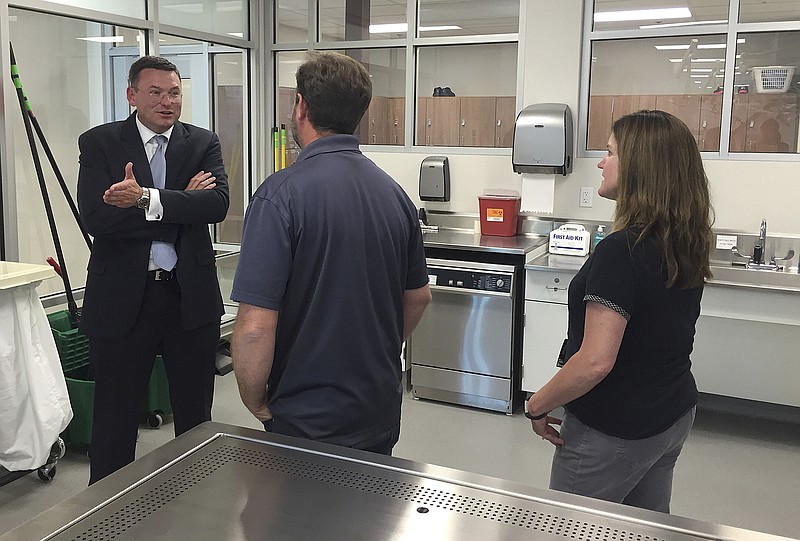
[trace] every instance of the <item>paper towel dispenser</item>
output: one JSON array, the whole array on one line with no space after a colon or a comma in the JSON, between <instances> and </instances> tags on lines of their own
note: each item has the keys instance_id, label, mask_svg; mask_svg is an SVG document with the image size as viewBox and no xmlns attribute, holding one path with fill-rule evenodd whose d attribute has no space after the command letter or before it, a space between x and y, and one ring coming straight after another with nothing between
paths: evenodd
<instances>
[{"instance_id":1,"label":"paper towel dispenser","mask_svg":"<svg viewBox=\"0 0 800 541\"><path fill-rule=\"evenodd\" d=\"M572 172L573 152L573 123L570 109L566 104L550 103L529 105L518 114L515 125L512 155L513 170L517 173L556 173L566 175Z\"/></svg>"},{"instance_id":2,"label":"paper towel dispenser","mask_svg":"<svg viewBox=\"0 0 800 541\"><path fill-rule=\"evenodd\" d=\"M430 156L423 159L420 169L419 184L419 196L422 201L440 201L442 202L450 200L450 185L449 162L448 158L444 156Z\"/></svg>"}]
</instances>

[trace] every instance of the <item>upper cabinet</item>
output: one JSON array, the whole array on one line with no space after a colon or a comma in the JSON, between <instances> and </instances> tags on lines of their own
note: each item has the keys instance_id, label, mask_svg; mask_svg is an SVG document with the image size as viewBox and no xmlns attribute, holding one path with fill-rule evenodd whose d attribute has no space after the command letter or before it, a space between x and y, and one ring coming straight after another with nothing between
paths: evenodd
<instances>
[{"instance_id":1,"label":"upper cabinet","mask_svg":"<svg viewBox=\"0 0 800 541\"><path fill-rule=\"evenodd\" d=\"M798 151L798 114L800 98L797 94L738 94L734 95L730 145L730 152L748 152L793 153Z\"/></svg>"},{"instance_id":2,"label":"upper cabinet","mask_svg":"<svg viewBox=\"0 0 800 541\"><path fill-rule=\"evenodd\" d=\"M444 97L426 97L418 99L417 127L415 145L426 146L512 147L516 97Z\"/></svg>"},{"instance_id":3,"label":"upper cabinet","mask_svg":"<svg viewBox=\"0 0 800 541\"><path fill-rule=\"evenodd\" d=\"M626 114L643 109L659 109L670 113L683 121L693 134L701 151L720 151L722 94L615 96L591 96L588 127L587 150L604 150L614 121ZM729 152L797 153L798 149L798 118L800 111L800 97L796 94L772 94L743 93L734 95Z\"/></svg>"}]
</instances>

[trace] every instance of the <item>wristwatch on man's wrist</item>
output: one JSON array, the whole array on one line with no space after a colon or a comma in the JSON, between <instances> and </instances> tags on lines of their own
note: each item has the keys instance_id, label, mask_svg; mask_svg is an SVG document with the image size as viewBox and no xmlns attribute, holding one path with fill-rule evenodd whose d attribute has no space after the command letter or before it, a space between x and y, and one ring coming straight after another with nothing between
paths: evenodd
<instances>
[{"instance_id":1,"label":"wristwatch on man's wrist","mask_svg":"<svg viewBox=\"0 0 800 541\"><path fill-rule=\"evenodd\" d=\"M528 400L525 400L524 405L524 413L527 418L533 420L540 420L545 417L547 416L548 412L543 413L535 416L531 414L528 410Z\"/></svg>"},{"instance_id":2,"label":"wristwatch on man's wrist","mask_svg":"<svg viewBox=\"0 0 800 541\"><path fill-rule=\"evenodd\" d=\"M142 193L138 199L136 203L137 208L145 210L149 210L150 198L150 193L148 188L142 186Z\"/></svg>"}]
</instances>

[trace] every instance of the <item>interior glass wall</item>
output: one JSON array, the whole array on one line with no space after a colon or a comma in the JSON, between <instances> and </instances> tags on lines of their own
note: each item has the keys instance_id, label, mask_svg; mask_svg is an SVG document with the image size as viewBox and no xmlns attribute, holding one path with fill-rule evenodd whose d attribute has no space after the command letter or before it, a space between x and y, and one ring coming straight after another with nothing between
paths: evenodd
<instances>
[{"instance_id":1,"label":"interior glass wall","mask_svg":"<svg viewBox=\"0 0 800 541\"><path fill-rule=\"evenodd\" d=\"M248 4L247 0L196 0L192 2L186 2L186 0L158 0L158 13L160 23L167 24L200 31L249 39L249 25Z\"/></svg>"},{"instance_id":2,"label":"interior glass wall","mask_svg":"<svg viewBox=\"0 0 800 541\"><path fill-rule=\"evenodd\" d=\"M146 0L47 0L51 3L96 10L105 13L138 18L144 18L146 11Z\"/></svg>"},{"instance_id":3,"label":"interior glass wall","mask_svg":"<svg viewBox=\"0 0 800 541\"><path fill-rule=\"evenodd\" d=\"M10 33L23 87L73 199L76 194L78 170L77 137L89 128L113 119L115 104L124 100L124 89L114 88L115 65L139 56L144 37L142 32L103 24L12 8L10 12ZM13 143L17 208L17 215L3 218L16 220L19 239L19 262L45 264L47 257L55 257L54 245L20 111L15 102L8 102L6 117L15 136ZM84 286L89 252L82 235L61 191L40 143L38 149L72 288ZM40 295L64 290L63 284L57 279L49 279L37 288Z\"/></svg>"},{"instance_id":4,"label":"interior glass wall","mask_svg":"<svg viewBox=\"0 0 800 541\"><path fill-rule=\"evenodd\" d=\"M360 41L376 39L390 39L405 38L408 28L406 17L407 5L405 1L365 0L319 0L319 41Z\"/></svg>"},{"instance_id":5,"label":"interior glass wall","mask_svg":"<svg viewBox=\"0 0 800 541\"><path fill-rule=\"evenodd\" d=\"M511 147L513 140L513 128L516 116L516 87L517 43L494 43L469 45L421 47L417 49L416 125L415 144L424 146Z\"/></svg>"},{"instance_id":6,"label":"interior glass wall","mask_svg":"<svg viewBox=\"0 0 800 541\"><path fill-rule=\"evenodd\" d=\"M519 16L520 0L496 0L489 2L482 0L463 0L455 2L446 0L418 0L419 9L417 37L429 37L480 35L515 33L519 32Z\"/></svg>"},{"instance_id":7,"label":"interior glass wall","mask_svg":"<svg viewBox=\"0 0 800 541\"><path fill-rule=\"evenodd\" d=\"M794 2L779 0L740 0L732 4L725 0L688 0L677 9L660 0L633 0L622 3L615 0L596 0L592 12L593 30L590 34L588 111L585 146L587 150L604 150L614 120L640 109L663 109L681 118L695 135L701 151L716 152L723 156L745 153L784 154L780 159L793 159L800 151L800 11Z\"/></svg>"}]
</instances>

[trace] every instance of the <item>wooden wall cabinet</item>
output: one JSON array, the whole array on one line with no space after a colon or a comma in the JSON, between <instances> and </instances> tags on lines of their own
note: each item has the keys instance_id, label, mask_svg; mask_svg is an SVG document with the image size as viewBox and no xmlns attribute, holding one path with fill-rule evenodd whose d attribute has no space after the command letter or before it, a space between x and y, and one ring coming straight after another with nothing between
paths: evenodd
<instances>
[{"instance_id":1,"label":"wooden wall cabinet","mask_svg":"<svg viewBox=\"0 0 800 541\"><path fill-rule=\"evenodd\" d=\"M734 95L730 147L730 152L763 152L776 153L781 152L794 153L798 152L798 113L800 109L800 98L795 94L764 94L751 93Z\"/></svg>"},{"instance_id":2,"label":"wooden wall cabinet","mask_svg":"<svg viewBox=\"0 0 800 541\"><path fill-rule=\"evenodd\" d=\"M513 129L516 112L516 97L470 97L428 97L418 98L416 139L414 144L429 146L511 147L513 139Z\"/></svg>"},{"instance_id":3,"label":"wooden wall cabinet","mask_svg":"<svg viewBox=\"0 0 800 541\"><path fill-rule=\"evenodd\" d=\"M626 114L642 109L659 109L671 113L686 123L698 142L700 151L718 151L720 146L722 94L694 94L687 95L609 96L591 96L590 101L587 146L589 150L604 150L614 121ZM795 94L749 94L734 94L731 122L731 134L729 148L731 152L785 152L798 153L798 116L800 112L800 97Z\"/></svg>"},{"instance_id":4,"label":"wooden wall cabinet","mask_svg":"<svg viewBox=\"0 0 800 541\"><path fill-rule=\"evenodd\" d=\"M389 139L387 144L394 145L405 145L405 98L401 97L394 98L389 98L389 127L388 131Z\"/></svg>"},{"instance_id":5,"label":"wooden wall cabinet","mask_svg":"<svg viewBox=\"0 0 800 541\"><path fill-rule=\"evenodd\" d=\"M494 146L500 148L511 148L513 145L513 140L516 117L516 97L511 96L509 97L496 97L496 112L495 135Z\"/></svg>"},{"instance_id":6,"label":"wooden wall cabinet","mask_svg":"<svg viewBox=\"0 0 800 541\"><path fill-rule=\"evenodd\" d=\"M460 102L459 146L480 147L493 147L495 143L496 103L496 97L461 97Z\"/></svg>"},{"instance_id":7,"label":"wooden wall cabinet","mask_svg":"<svg viewBox=\"0 0 800 541\"><path fill-rule=\"evenodd\" d=\"M720 146L721 128L721 120L722 98L722 94L705 94L701 96L700 105L700 115L698 135L698 144L700 151L719 151Z\"/></svg>"},{"instance_id":8,"label":"wooden wall cabinet","mask_svg":"<svg viewBox=\"0 0 800 541\"><path fill-rule=\"evenodd\" d=\"M405 102L404 98L380 96L373 96L368 109L361 121L357 134L361 144L392 145L404 145L404 124Z\"/></svg>"}]
</instances>

